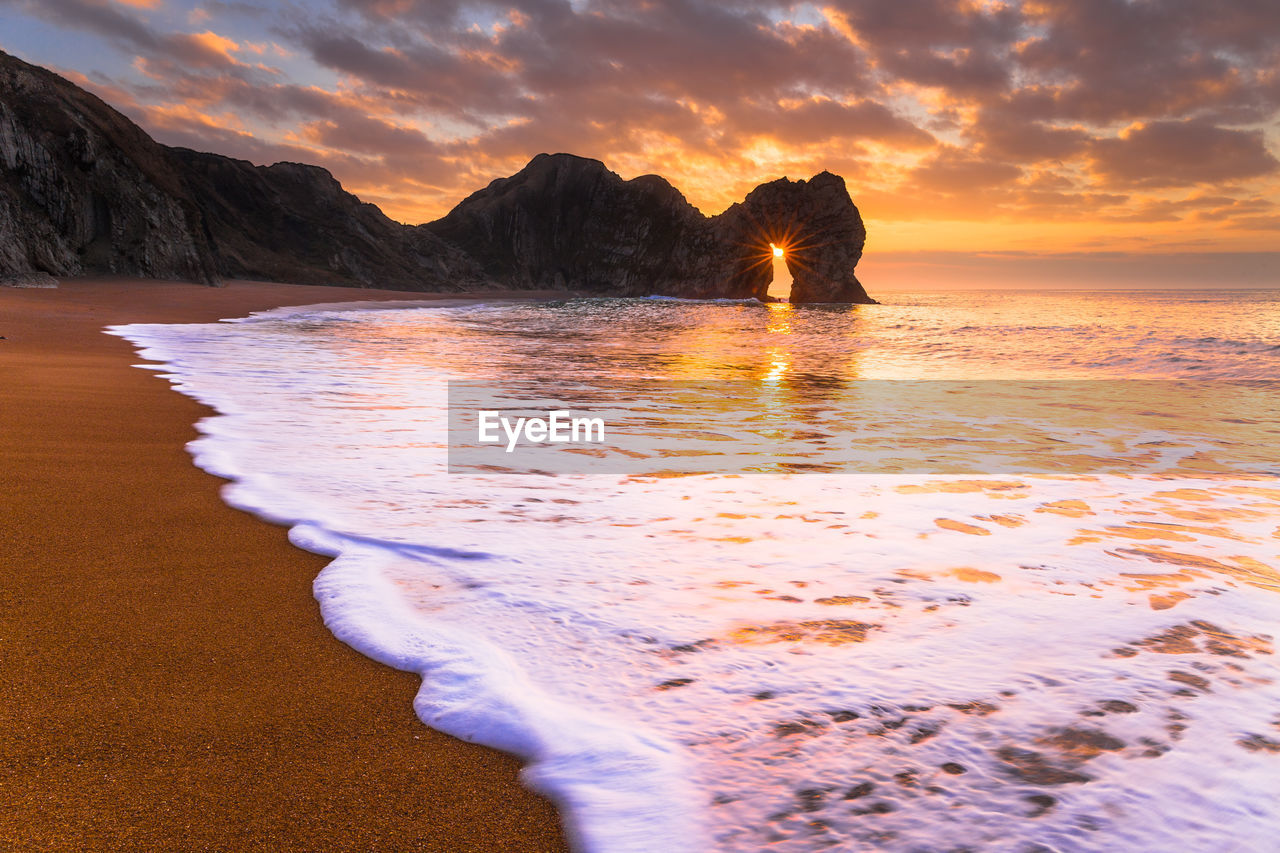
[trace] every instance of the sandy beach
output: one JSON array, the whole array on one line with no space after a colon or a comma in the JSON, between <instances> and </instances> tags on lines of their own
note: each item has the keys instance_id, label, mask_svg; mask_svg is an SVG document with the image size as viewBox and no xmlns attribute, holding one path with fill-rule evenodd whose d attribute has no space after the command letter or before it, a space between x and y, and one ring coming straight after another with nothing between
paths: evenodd
<instances>
[{"instance_id":1,"label":"sandy beach","mask_svg":"<svg viewBox=\"0 0 1280 853\"><path fill-rule=\"evenodd\" d=\"M0 848L8 850L409 851L549 851L566 849L553 805L519 786L515 758L433 732L414 718L411 703L420 678L375 664L335 640L321 623L310 585L326 560L290 546L283 530L228 507L218 498L221 481L195 468L184 447L208 409L170 389L166 381L131 365L140 361L127 341L101 333L103 326L135 322L207 322L279 306L373 299L405 300L402 292L236 282L224 287L120 279L66 281L55 289L0 289L0 642L4 659L0 708Z\"/></svg>"}]
</instances>

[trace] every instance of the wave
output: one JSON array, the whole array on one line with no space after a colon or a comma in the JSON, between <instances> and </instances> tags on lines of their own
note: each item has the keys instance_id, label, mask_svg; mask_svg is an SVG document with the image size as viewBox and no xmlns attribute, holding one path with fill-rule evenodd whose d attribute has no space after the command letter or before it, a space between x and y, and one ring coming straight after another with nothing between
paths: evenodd
<instances>
[{"instance_id":1,"label":"wave","mask_svg":"<svg viewBox=\"0 0 1280 853\"><path fill-rule=\"evenodd\" d=\"M1269 733L1278 690L1264 632L1275 624L1273 514L1262 509L1264 482L1235 491L1191 468L1186 477L1052 476L699 476L687 478L452 476L441 458L446 379L479 375L504 390L599 384L625 407L624 379L730 375L759 384L763 410L787 430L867 413L848 384L884 371L896 376L1024 367L1056 377L1074 360L1087 375L1145 375L1175 337L1245 339L1254 333L1234 316L1150 337L1100 334L1092 352L1076 334L997 331L958 354L950 327L983 323L957 298L944 315L890 306L864 316L801 312L782 327L765 312L640 300L385 312L289 313L243 325L117 327L184 392L215 408L190 448L200 467L229 479L228 503L290 527L295 544L333 558L314 584L324 618L335 635L371 657L424 678L414 709L428 725L524 756L526 781L559 803L578 850L815 851L832 845L928 850L958 836L975 846L1061 846L1084 850L1219 849L1225 824L1242 844L1272 837L1279 792L1268 754L1238 745L1248 733ZM1079 458L1115 456L1123 443L1176 465L1191 445L1163 429L1132 436L1110 421ZM1165 636L1236 644L1229 672L1212 653L1180 648L1176 662L1159 651ZM1015 451L1024 437L1015 418L981 427ZM1026 793L1050 779L1053 808L1030 810ZM1053 326L1057 309L1032 311L1023 326ZM866 422L865 442L892 426ZM973 441L965 427L942 450ZM1137 367L1086 367L1127 358ZM1190 670L1170 684L1174 663Z\"/></svg>"},{"instance_id":2,"label":"wave","mask_svg":"<svg viewBox=\"0 0 1280 853\"><path fill-rule=\"evenodd\" d=\"M654 734L562 700L531 684L519 665L499 647L461 625L429 620L406 606L397 588L385 578L397 561L439 565L498 560L495 554L344 532L321 520L325 514L245 465L245 442L253 440L242 403L195 380L194 365L182 356L184 345L200 335L199 326L134 325L109 327L107 332L133 342L142 357L162 363L137 366L160 371L178 390L219 412L196 425L202 437L188 446L198 467L230 482L222 496L229 505L288 528L291 543L332 560L312 584L326 627L341 641L378 662L423 677L413 708L421 722L454 737L515 754L528 764L521 772L522 781L558 805L573 849L598 853L650 853L655 849L700 853L710 846L692 803L697 801L681 751ZM258 319L294 321L304 317L320 321L334 317L292 309L256 315Z\"/></svg>"}]
</instances>

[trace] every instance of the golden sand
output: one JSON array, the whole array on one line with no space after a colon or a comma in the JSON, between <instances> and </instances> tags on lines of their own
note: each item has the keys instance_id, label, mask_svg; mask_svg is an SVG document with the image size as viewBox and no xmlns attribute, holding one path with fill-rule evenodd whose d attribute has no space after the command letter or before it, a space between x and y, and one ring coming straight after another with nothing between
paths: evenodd
<instances>
[{"instance_id":1,"label":"golden sand","mask_svg":"<svg viewBox=\"0 0 1280 853\"><path fill-rule=\"evenodd\" d=\"M218 496L219 480L196 469L183 447L207 409L173 391L155 374L129 367L139 360L126 341L100 333L104 325L134 322L206 322L278 306L367 299L406 299L404 293L234 282L225 288L131 280L66 281L58 290L0 290L0 641L3 657L0 698L0 850L433 851L546 851L566 849L553 806L518 785L515 758L435 733L414 719L411 703L420 679L374 663L337 642L323 627L309 587L325 560L289 546L284 531L223 505Z\"/></svg>"}]
</instances>

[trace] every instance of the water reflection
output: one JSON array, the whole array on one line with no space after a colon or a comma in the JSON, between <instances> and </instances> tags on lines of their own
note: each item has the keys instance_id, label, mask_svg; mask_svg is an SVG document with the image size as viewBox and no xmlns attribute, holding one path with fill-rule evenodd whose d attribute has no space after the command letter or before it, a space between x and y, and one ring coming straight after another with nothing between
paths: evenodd
<instances>
[{"instance_id":1,"label":"water reflection","mask_svg":"<svg viewBox=\"0 0 1280 853\"><path fill-rule=\"evenodd\" d=\"M449 639L448 649L494 648L496 655L460 664L472 672L494 661L526 678L504 695L497 727L532 701L553 745L568 705L607 727L605 762L553 752L555 763L593 793L646 778L613 758L636 732L685 756L694 796L639 782L616 802L650 804L654 815L697 809L715 838L689 847L726 853L838 850L1037 849L1175 850L1270 849L1277 820L1280 686L1272 636L1279 612L1280 493L1270 481L1228 477L1215 467L1238 442L1280 445L1267 386L1133 380L1276 375L1277 357L1264 314L1229 300L1180 307L1164 297L1018 300L983 294L850 310L634 301L522 306L365 317L357 327L325 332L325 323L175 328L183 384L238 415L208 423L200 450L246 474L237 497L285 517L353 535L397 600ZM701 456L649 455L645 476L444 476L421 445L436 440L443 378L470 377L519 400L548 391L579 394L627 418L636 436L672 423L683 407L697 412L680 438ZM884 450L876 476L670 477L681 461L785 443L809 456L749 458L759 471L795 472L849 450ZM993 465L999 451L1016 460L1059 460L1057 472L977 476L887 475L888 466L975 456ZM431 666L431 702L457 684L447 661ZM1188 445L1178 426L1220 429L1223 444ZM456 691L466 715L482 709L475 690ZM1169 469L1149 476L1136 466L1165 458ZM1047 435L1035 421L1061 422L1061 435ZM1053 384L1047 378L1126 380Z\"/></svg>"}]
</instances>

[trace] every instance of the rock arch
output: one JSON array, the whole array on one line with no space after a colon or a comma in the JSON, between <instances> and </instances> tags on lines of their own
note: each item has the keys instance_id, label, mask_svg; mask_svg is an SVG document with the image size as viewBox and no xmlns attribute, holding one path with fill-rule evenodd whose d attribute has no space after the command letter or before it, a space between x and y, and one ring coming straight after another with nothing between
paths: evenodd
<instances>
[{"instance_id":1,"label":"rock arch","mask_svg":"<svg viewBox=\"0 0 1280 853\"><path fill-rule=\"evenodd\" d=\"M756 187L745 199L711 221L722 243L734 253L732 287L741 296L765 297L772 275L770 243L784 247L786 264L793 277L791 303L873 303L854 273L865 243L866 231L860 215L848 193L842 177L824 171L808 181L781 179Z\"/></svg>"}]
</instances>

